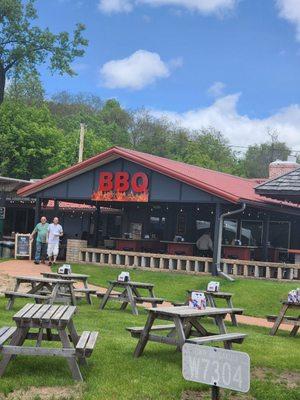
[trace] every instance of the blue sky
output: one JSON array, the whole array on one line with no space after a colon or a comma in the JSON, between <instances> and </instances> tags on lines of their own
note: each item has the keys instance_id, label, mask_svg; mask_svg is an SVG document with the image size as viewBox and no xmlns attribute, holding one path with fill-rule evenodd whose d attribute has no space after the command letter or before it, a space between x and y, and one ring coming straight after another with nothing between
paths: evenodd
<instances>
[{"instance_id":1,"label":"blue sky","mask_svg":"<svg viewBox=\"0 0 300 400\"><path fill-rule=\"evenodd\" d=\"M233 145L247 145L265 140L268 128L277 129L280 139L287 141L291 148L300 150L300 0L36 0L40 18L38 22L54 31L71 30L76 22L83 22L87 27L86 35L90 42L85 56L73 64L79 75L75 78L51 76L45 68L40 68L48 96L61 90L92 92L104 99L117 98L123 106L132 109L143 107L150 108L155 115L166 115L171 119L193 129L209 126L214 126L222 131Z\"/></svg>"}]
</instances>

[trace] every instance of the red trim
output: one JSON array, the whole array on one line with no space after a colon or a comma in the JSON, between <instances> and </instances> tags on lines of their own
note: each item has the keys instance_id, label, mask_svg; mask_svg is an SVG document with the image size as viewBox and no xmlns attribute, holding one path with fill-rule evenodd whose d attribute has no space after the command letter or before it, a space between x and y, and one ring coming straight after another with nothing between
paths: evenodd
<instances>
[{"instance_id":1,"label":"red trim","mask_svg":"<svg viewBox=\"0 0 300 400\"><path fill-rule=\"evenodd\" d=\"M175 179L211 194L219 197L234 203L240 202L242 199L260 204L288 205L283 202L275 200L268 199L255 193L255 186L257 186L257 181L236 176L199 167L191 166L184 163L132 150L117 147L113 147L102 153L84 161L22 188L18 192L19 195L26 196L37 192L57 182L65 180L68 176L84 171L97 164L107 159L107 162L120 157L144 166L145 167ZM299 207L294 204L287 204L291 207Z\"/></svg>"}]
</instances>

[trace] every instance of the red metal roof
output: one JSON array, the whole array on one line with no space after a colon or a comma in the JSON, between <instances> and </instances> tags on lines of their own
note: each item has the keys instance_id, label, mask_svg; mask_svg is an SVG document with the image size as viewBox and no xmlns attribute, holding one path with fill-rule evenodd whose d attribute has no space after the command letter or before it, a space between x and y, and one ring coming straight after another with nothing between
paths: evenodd
<instances>
[{"instance_id":1,"label":"red metal roof","mask_svg":"<svg viewBox=\"0 0 300 400\"><path fill-rule=\"evenodd\" d=\"M235 203L243 201L253 202L263 204L269 204L278 205L283 204L293 207L298 207L298 205L274 200L256 194L254 189L258 184L257 180L244 178L200 167L137 151L118 147L113 147L108 150L82 162L65 169L55 174L49 176L37 182L31 184L19 190L18 194L22 196L26 196L30 195L71 177L77 175L95 167L99 164L103 164L120 157L139 164L173 178L217 196L228 201Z\"/></svg>"}]
</instances>

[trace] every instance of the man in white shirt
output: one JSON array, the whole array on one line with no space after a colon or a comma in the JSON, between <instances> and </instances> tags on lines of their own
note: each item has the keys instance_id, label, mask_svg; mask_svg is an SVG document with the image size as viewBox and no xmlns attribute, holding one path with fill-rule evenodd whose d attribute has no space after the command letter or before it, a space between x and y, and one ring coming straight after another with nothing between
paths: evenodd
<instances>
[{"instance_id":1,"label":"man in white shirt","mask_svg":"<svg viewBox=\"0 0 300 400\"><path fill-rule=\"evenodd\" d=\"M62 227L59 223L59 219L56 217L54 217L53 221L54 222L49 225L48 230L48 243L47 252L49 259L49 266L53 265L52 264L52 257L53 259L53 263L55 263L59 252L59 240L62 235L63 237L63 231Z\"/></svg>"},{"instance_id":2,"label":"man in white shirt","mask_svg":"<svg viewBox=\"0 0 300 400\"><path fill-rule=\"evenodd\" d=\"M201 256L206 257L211 257L213 252L213 243L210 234L209 230L208 232L203 234L197 241L196 243L196 247L197 247Z\"/></svg>"}]
</instances>

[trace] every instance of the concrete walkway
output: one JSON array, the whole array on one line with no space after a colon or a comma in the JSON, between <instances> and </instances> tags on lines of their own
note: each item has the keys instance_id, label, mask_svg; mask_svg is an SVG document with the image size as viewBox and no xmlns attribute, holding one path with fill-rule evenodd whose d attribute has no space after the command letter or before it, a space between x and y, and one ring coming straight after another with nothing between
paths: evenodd
<instances>
[{"instance_id":1,"label":"concrete walkway","mask_svg":"<svg viewBox=\"0 0 300 400\"><path fill-rule=\"evenodd\" d=\"M8 260L10 261L0 262L0 275L7 275L11 277L20 276L37 276L44 272L51 272L51 268L47 265L43 264L35 265L33 261L27 260ZM261 327L270 328L274 325L270 322L263 318L254 317L243 315L237 315L237 319L239 323L249 325ZM92 288L93 288L102 293L106 292L106 288L88 284ZM289 325L281 324L279 329L287 331L291 331L291 327ZM172 304L168 302L164 302L161 306L169 306ZM146 307L151 307L151 304L145 304ZM230 316L225 319L230 321ZM278 311L279 309L279 302L278 304Z\"/></svg>"}]
</instances>

